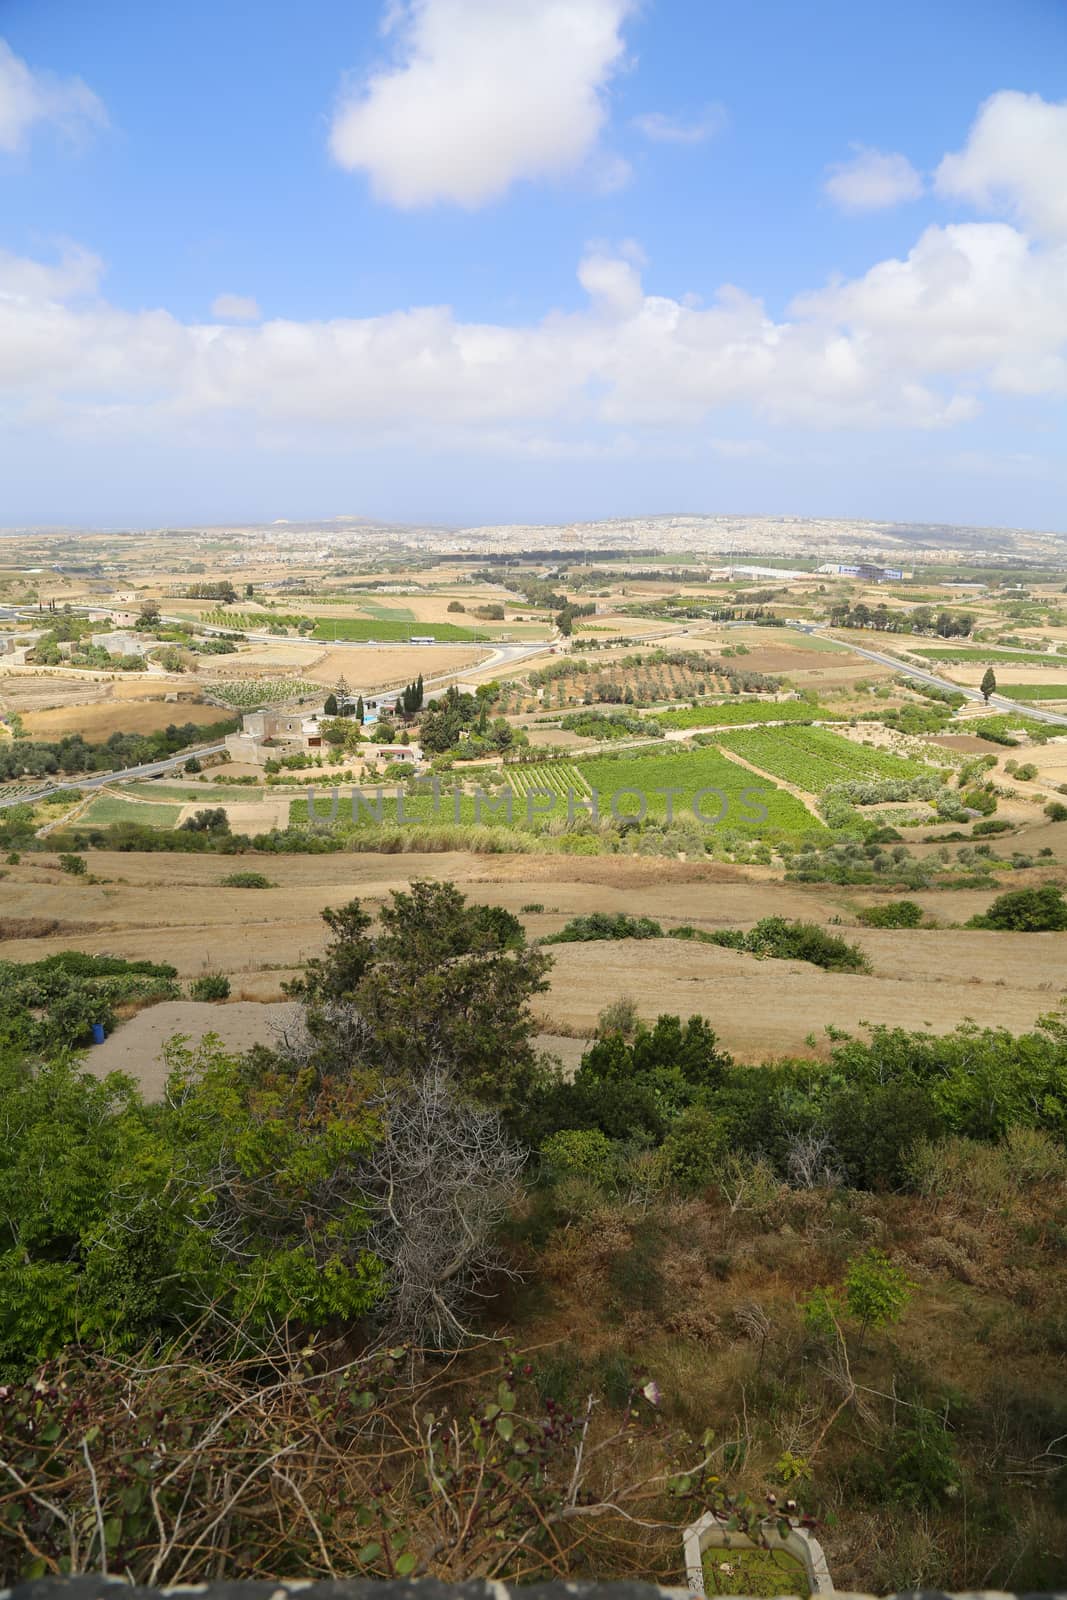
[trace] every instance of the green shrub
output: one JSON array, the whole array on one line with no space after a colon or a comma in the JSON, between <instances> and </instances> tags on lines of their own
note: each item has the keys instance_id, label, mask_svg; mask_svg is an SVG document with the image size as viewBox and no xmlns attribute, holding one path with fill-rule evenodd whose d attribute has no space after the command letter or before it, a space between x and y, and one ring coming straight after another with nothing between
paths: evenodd
<instances>
[{"instance_id":1,"label":"green shrub","mask_svg":"<svg viewBox=\"0 0 1067 1600\"><path fill-rule=\"evenodd\" d=\"M229 998L231 991L230 979L221 973L208 973L198 977L190 983L189 993L192 1000L199 1001L220 1001Z\"/></svg>"},{"instance_id":2,"label":"green shrub","mask_svg":"<svg viewBox=\"0 0 1067 1600\"><path fill-rule=\"evenodd\" d=\"M857 915L859 920L864 926L878 928L914 928L920 926L923 916L922 908L915 902L905 899L896 902L862 908Z\"/></svg>"},{"instance_id":3,"label":"green shrub","mask_svg":"<svg viewBox=\"0 0 1067 1600\"><path fill-rule=\"evenodd\" d=\"M985 913L972 918L965 926L969 928L1006 931L1067 931L1067 903L1061 890L1052 884L1039 887L1007 892L997 897Z\"/></svg>"},{"instance_id":4,"label":"green shrub","mask_svg":"<svg viewBox=\"0 0 1067 1600\"><path fill-rule=\"evenodd\" d=\"M1052 821L1056 822L1063 821L1067 821L1067 806L1061 802L1057 801L1050 801L1044 808L1044 814Z\"/></svg>"},{"instance_id":5,"label":"green shrub","mask_svg":"<svg viewBox=\"0 0 1067 1600\"><path fill-rule=\"evenodd\" d=\"M873 1248L849 1262L845 1278L845 1297L849 1315L859 1321L862 1329L886 1326L899 1320L909 1300L911 1287L903 1269L895 1264L882 1252Z\"/></svg>"},{"instance_id":6,"label":"green shrub","mask_svg":"<svg viewBox=\"0 0 1067 1600\"><path fill-rule=\"evenodd\" d=\"M663 930L660 924L647 917L632 917L624 913L613 914L601 912L596 912L574 918L555 934L547 936L541 940L541 944L550 944L604 940L663 938Z\"/></svg>"},{"instance_id":7,"label":"green shrub","mask_svg":"<svg viewBox=\"0 0 1067 1600\"><path fill-rule=\"evenodd\" d=\"M553 1174L582 1177L600 1186L607 1185L613 1178L617 1164L615 1146L603 1133L595 1129L562 1130L550 1136L541 1146L541 1155L545 1168Z\"/></svg>"},{"instance_id":8,"label":"green shrub","mask_svg":"<svg viewBox=\"0 0 1067 1600\"><path fill-rule=\"evenodd\" d=\"M71 852L59 854L59 864L63 872L75 876L84 876L88 870L85 860L81 855Z\"/></svg>"},{"instance_id":9,"label":"green shrub","mask_svg":"<svg viewBox=\"0 0 1067 1600\"><path fill-rule=\"evenodd\" d=\"M802 921L791 922L779 917L761 919L748 933L745 940L745 949L759 956L808 961L827 970L861 972L870 971L868 958L859 947L849 944L837 935L830 934L816 924Z\"/></svg>"},{"instance_id":10,"label":"green shrub","mask_svg":"<svg viewBox=\"0 0 1067 1600\"><path fill-rule=\"evenodd\" d=\"M1013 824L1006 819L998 818L993 818L976 822L972 830L972 837L986 836L1004 833L1011 830ZM1065 816L1067 816L1067 808L1065 808Z\"/></svg>"},{"instance_id":11,"label":"green shrub","mask_svg":"<svg viewBox=\"0 0 1067 1600\"><path fill-rule=\"evenodd\" d=\"M896 1439L889 1475L892 1497L914 1511L934 1508L957 1491L960 1481L960 1468L948 1429L940 1416L924 1410L916 1413L918 1420L911 1427L901 1430Z\"/></svg>"},{"instance_id":12,"label":"green shrub","mask_svg":"<svg viewBox=\"0 0 1067 1600\"><path fill-rule=\"evenodd\" d=\"M264 874L256 871L239 871L227 875L220 880L221 886L243 888L263 889L275 886Z\"/></svg>"}]
</instances>

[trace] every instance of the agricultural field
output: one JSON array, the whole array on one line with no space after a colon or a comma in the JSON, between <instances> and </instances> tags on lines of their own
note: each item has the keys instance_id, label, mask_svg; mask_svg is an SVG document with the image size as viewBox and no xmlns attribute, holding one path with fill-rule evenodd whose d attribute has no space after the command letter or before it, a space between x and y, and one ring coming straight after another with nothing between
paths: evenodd
<instances>
[{"instance_id":1,"label":"agricultural field","mask_svg":"<svg viewBox=\"0 0 1067 1600\"><path fill-rule=\"evenodd\" d=\"M253 710L259 707L303 698L316 697L320 694L320 685L300 678L275 677L225 680L213 680L204 684L204 689L218 699L239 710Z\"/></svg>"},{"instance_id":2,"label":"agricultural field","mask_svg":"<svg viewBox=\"0 0 1067 1600\"><path fill-rule=\"evenodd\" d=\"M556 830L567 821L567 791L573 790L575 805L585 802L579 816L591 816L587 804L595 791L599 799L599 819L610 826L614 816L610 798L618 793L618 820L643 813L650 821L682 823L698 829L720 825L745 838L821 833L823 825L796 799L767 782L761 782L712 748L689 750L675 748L668 751L593 758L578 762L517 763L504 767L504 785L489 791L487 803L443 782L438 805L430 793L404 794L401 803L403 823L508 826L537 833ZM355 811L346 796L337 804L337 825L345 831L399 821L395 787L383 784L380 796L375 785L363 789L368 802ZM297 827L307 819L306 798L292 801L290 823ZM333 799L316 798L316 814L326 820L334 817ZM510 812L504 797L509 789L513 797ZM693 810L698 800L703 819ZM544 796L556 797L547 807Z\"/></svg>"},{"instance_id":3,"label":"agricultural field","mask_svg":"<svg viewBox=\"0 0 1067 1600\"><path fill-rule=\"evenodd\" d=\"M924 647L909 647L908 653L928 661L948 663L1006 664L1015 666L1032 665L1055 666L1064 664L1054 654L1016 649L1005 649L994 646Z\"/></svg>"},{"instance_id":4,"label":"agricultural field","mask_svg":"<svg viewBox=\"0 0 1067 1600\"><path fill-rule=\"evenodd\" d=\"M131 823L154 828L173 828L179 820L181 807L176 805L128 800L116 795L102 794L92 801L79 820L82 824L99 827L108 827L118 824Z\"/></svg>"},{"instance_id":5,"label":"agricultural field","mask_svg":"<svg viewBox=\"0 0 1067 1600\"><path fill-rule=\"evenodd\" d=\"M811 723L815 721L844 720L842 712L835 713L825 707L801 701L776 702L737 700L726 703L679 709L656 714L655 720L666 729L676 730L767 723Z\"/></svg>"},{"instance_id":6,"label":"agricultural field","mask_svg":"<svg viewBox=\"0 0 1067 1600\"><path fill-rule=\"evenodd\" d=\"M1023 701L1067 701L1067 683L1021 684L998 682L997 693L1006 697Z\"/></svg>"},{"instance_id":7,"label":"agricultural field","mask_svg":"<svg viewBox=\"0 0 1067 1600\"><path fill-rule=\"evenodd\" d=\"M74 708L65 706L23 715L24 728L30 737L46 741L54 740L72 732L79 732L89 743L103 743L114 733L152 734L172 724L193 723L207 725L219 722L221 714L218 706L183 700L179 702L156 699L135 700L126 698L106 700Z\"/></svg>"},{"instance_id":8,"label":"agricultural field","mask_svg":"<svg viewBox=\"0 0 1067 1600\"><path fill-rule=\"evenodd\" d=\"M556 761L550 762L510 765L506 771L506 783L516 795L526 795L532 793L554 793L565 797L569 789L576 794L586 794L590 792L590 784L580 768L572 762Z\"/></svg>"},{"instance_id":9,"label":"agricultural field","mask_svg":"<svg viewBox=\"0 0 1067 1600\"><path fill-rule=\"evenodd\" d=\"M547 709L567 710L590 704L626 704L653 705L730 692L730 680L725 671L716 671L717 658L710 652L685 648L664 652L679 659L658 659L659 651L640 652L629 644L620 651L582 654L579 644L574 655L561 658L518 679L505 681L495 709L506 715L520 715ZM744 673L749 663L742 655L723 662L722 666Z\"/></svg>"},{"instance_id":10,"label":"agricultural field","mask_svg":"<svg viewBox=\"0 0 1067 1600\"><path fill-rule=\"evenodd\" d=\"M695 821L693 805L701 790L719 790L723 799L711 795L699 803L708 818L725 806L720 825L747 837L806 834L818 831L821 825L796 798L773 786L762 783L712 747L690 750L677 748L640 755L601 756L574 764L584 780L602 796L602 808L612 793L626 789L639 789L646 798L649 819ZM639 812L640 806L630 799L620 802L620 812ZM753 813L760 804L767 809L766 820L754 820Z\"/></svg>"},{"instance_id":11,"label":"agricultural field","mask_svg":"<svg viewBox=\"0 0 1067 1600\"><path fill-rule=\"evenodd\" d=\"M720 748L730 750L760 769L811 794L818 794L834 784L872 778L907 779L931 774L931 768L922 762L898 756L881 749L865 746L823 729L810 727L790 727L762 730L742 731L725 735L716 742Z\"/></svg>"},{"instance_id":12,"label":"agricultural field","mask_svg":"<svg viewBox=\"0 0 1067 1600\"><path fill-rule=\"evenodd\" d=\"M384 619L363 620L347 617L343 618L318 618L312 636L315 640L330 642L336 640L408 643L413 633L418 634L423 625ZM490 636L489 630L499 631L503 624L487 624L471 627L435 622L424 626L437 642L485 642Z\"/></svg>"}]
</instances>

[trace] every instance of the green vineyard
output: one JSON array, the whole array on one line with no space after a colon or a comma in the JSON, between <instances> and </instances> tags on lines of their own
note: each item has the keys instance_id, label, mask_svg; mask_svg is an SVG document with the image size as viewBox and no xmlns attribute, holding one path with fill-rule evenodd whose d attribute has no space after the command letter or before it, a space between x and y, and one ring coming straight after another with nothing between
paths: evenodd
<instances>
[{"instance_id":1,"label":"green vineyard","mask_svg":"<svg viewBox=\"0 0 1067 1600\"><path fill-rule=\"evenodd\" d=\"M720 748L732 751L761 770L813 794L818 794L834 784L867 778L888 778L907 779L929 774L932 769L924 763L851 741L838 734L814 727L784 727L771 730L754 730L727 734L717 741Z\"/></svg>"}]
</instances>

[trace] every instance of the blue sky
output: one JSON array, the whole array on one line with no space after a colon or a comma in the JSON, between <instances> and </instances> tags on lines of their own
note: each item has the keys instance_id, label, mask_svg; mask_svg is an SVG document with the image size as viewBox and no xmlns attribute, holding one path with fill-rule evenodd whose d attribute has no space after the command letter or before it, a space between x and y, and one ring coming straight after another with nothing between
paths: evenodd
<instances>
[{"instance_id":1,"label":"blue sky","mask_svg":"<svg viewBox=\"0 0 1067 1600\"><path fill-rule=\"evenodd\" d=\"M1067 15L1059 0L870 4L684 0L429 0L132 6L116 0L3 0L0 24L0 521L183 522L356 514L448 522L549 521L686 509L992 523L1067 529Z\"/></svg>"}]
</instances>

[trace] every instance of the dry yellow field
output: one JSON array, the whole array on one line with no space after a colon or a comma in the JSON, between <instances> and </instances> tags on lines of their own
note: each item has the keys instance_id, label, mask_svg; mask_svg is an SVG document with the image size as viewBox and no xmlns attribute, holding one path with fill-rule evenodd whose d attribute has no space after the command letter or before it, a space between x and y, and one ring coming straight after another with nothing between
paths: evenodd
<instances>
[{"instance_id":1,"label":"dry yellow field","mask_svg":"<svg viewBox=\"0 0 1067 1600\"><path fill-rule=\"evenodd\" d=\"M485 646L415 646L400 645L393 647L366 648L352 647L327 651L305 674L310 680L331 686L343 675L349 685L364 692L391 687L422 673L425 678L473 667L487 658L489 651Z\"/></svg>"},{"instance_id":2,"label":"dry yellow field","mask_svg":"<svg viewBox=\"0 0 1067 1600\"><path fill-rule=\"evenodd\" d=\"M283 979L324 946L323 908L359 896L373 905L417 876L454 881L473 898L513 910L538 902L545 910L522 916L531 937L553 932L574 915L599 910L653 916L669 927L685 920L701 928L744 927L772 913L825 923L835 915L871 958L872 975L829 974L806 963L758 959L726 950L678 941L626 941L555 947L551 988L535 1007L546 1032L590 1031L602 1006L620 995L631 995L648 1021L663 1011L703 1012L740 1059L754 1060L778 1052L809 1053L827 1024L857 1030L865 1020L944 1031L969 1018L1022 1030L1059 1003L1067 977L1067 935L985 934L946 927L921 933L850 928L857 907L874 899L870 892L768 881L748 869L654 859L450 854L248 858L93 853L90 865L100 884L74 882L60 873L54 857L25 857L4 879L0 958L28 961L65 947L173 962L186 979L209 969L230 974L235 1000L278 1001ZM989 904L985 890L916 894L915 898L942 923L961 922ZM222 889L221 878L239 867L255 867L277 886L264 890Z\"/></svg>"},{"instance_id":3,"label":"dry yellow field","mask_svg":"<svg viewBox=\"0 0 1067 1600\"><path fill-rule=\"evenodd\" d=\"M25 714L24 721L27 732L34 737L46 740L77 732L90 742L102 742L115 732L148 734L172 724L181 725L188 723L207 725L226 719L227 711L217 706L186 701L142 700L124 698L104 700L91 704L77 704Z\"/></svg>"}]
</instances>

